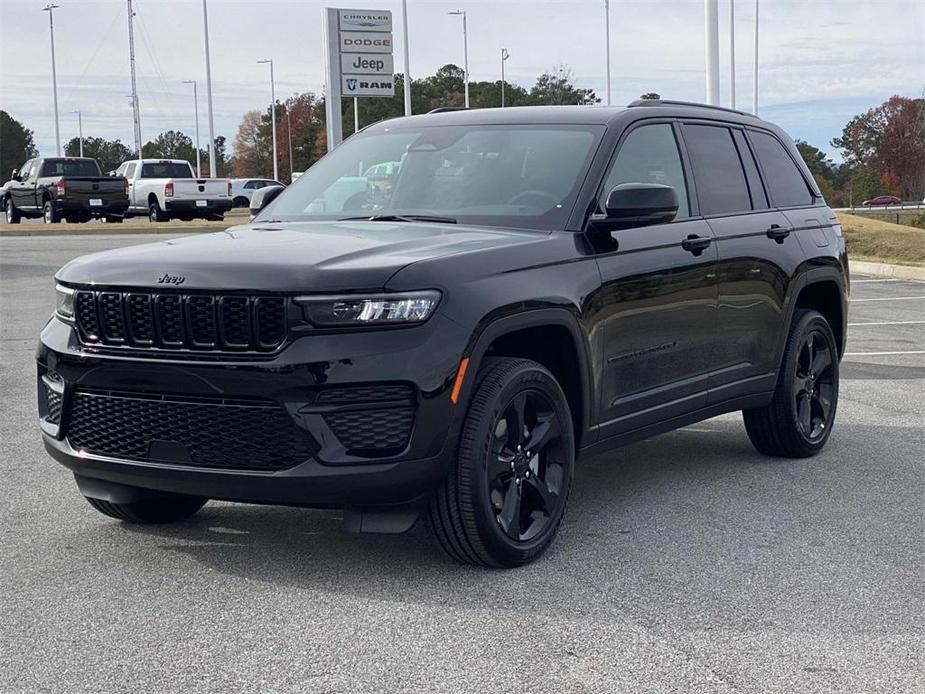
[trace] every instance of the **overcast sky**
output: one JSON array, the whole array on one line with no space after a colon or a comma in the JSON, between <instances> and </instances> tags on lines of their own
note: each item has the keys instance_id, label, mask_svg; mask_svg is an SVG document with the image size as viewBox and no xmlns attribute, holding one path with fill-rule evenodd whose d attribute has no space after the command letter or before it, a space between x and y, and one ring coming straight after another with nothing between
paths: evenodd
<instances>
[{"instance_id":1,"label":"overcast sky","mask_svg":"<svg viewBox=\"0 0 925 694\"><path fill-rule=\"evenodd\" d=\"M925 0L761 0L761 39L759 75L760 114L779 123L793 135L826 149L848 119L896 94L921 97L925 84ZM506 68L508 80L529 87L540 73L563 63L572 68L577 83L604 95L604 0L408 0L412 77L426 76L448 62L463 63L461 18L445 14L456 6L468 12L470 69L472 80L499 80L499 51L505 46L511 55ZM401 47L400 1L361 2L306 0L208 0L216 133L232 141L244 111L269 106L268 66L255 64L259 58L274 58L278 97L323 87L321 20L324 5L394 10L396 47ZM61 143L77 135L76 109L83 111L84 134L132 142L126 0L56 0L55 21ZM704 101L703 0L611 0L612 84L614 104L624 104L650 90L667 98ZM143 141L171 128L193 135L194 123L190 79L200 80L201 133L206 141L205 72L201 0L136 0L135 40ZM54 154L54 130L47 13L41 12L46 0L0 0L0 106L33 130L41 153ZM754 0L735 0L736 92L738 108L751 109ZM729 0L720 0L721 104L729 105ZM396 71L404 71L401 55L396 52Z\"/></svg>"}]
</instances>

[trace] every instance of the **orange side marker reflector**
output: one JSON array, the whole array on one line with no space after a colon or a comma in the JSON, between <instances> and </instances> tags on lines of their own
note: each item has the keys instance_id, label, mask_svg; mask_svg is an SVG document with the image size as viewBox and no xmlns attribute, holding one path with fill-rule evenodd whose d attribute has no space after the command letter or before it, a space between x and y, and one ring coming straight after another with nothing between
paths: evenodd
<instances>
[{"instance_id":1,"label":"orange side marker reflector","mask_svg":"<svg viewBox=\"0 0 925 694\"><path fill-rule=\"evenodd\" d=\"M454 406L457 402L465 376L470 358L463 358L460 362L450 398Z\"/></svg>"}]
</instances>

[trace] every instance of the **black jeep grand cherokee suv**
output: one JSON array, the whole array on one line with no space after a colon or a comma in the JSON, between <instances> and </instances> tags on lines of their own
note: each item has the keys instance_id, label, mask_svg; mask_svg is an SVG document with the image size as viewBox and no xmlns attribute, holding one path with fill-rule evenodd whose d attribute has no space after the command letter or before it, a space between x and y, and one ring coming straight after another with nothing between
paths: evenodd
<instances>
[{"instance_id":1,"label":"black jeep grand cherokee suv","mask_svg":"<svg viewBox=\"0 0 925 694\"><path fill-rule=\"evenodd\" d=\"M729 411L743 410L746 431L759 452L800 458L820 452L832 430L838 394L838 370L846 333L847 258L841 230L790 140L778 127L746 114L695 105L648 101L625 108L543 107L447 112L383 121L348 139L266 207L252 224L216 233L77 258L57 274L58 309L43 331L37 354L40 423L49 453L74 472L81 494L106 515L134 522L168 522L191 516L208 499L343 508L347 526L356 531L401 532L423 515L443 549L457 560L491 566L523 565L545 551L563 517L578 455L599 452Z\"/></svg>"}]
</instances>

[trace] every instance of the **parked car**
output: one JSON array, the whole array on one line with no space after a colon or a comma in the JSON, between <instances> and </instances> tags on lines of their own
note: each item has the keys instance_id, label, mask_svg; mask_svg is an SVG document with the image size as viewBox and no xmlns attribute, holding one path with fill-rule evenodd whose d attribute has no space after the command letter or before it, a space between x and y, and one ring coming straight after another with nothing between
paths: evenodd
<instances>
[{"instance_id":1,"label":"parked car","mask_svg":"<svg viewBox=\"0 0 925 694\"><path fill-rule=\"evenodd\" d=\"M29 159L20 169L12 171L12 179L0 192L0 203L3 207L7 224L17 224L24 218L43 218L46 223L57 223L64 219L70 223L85 222L93 218L102 218L110 222L121 222L128 206L127 181L122 177L103 176L96 160L89 158L70 157L42 158Z\"/></svg>"},{"instance_id":2,"label":"parked car","mask_svg":"<svg viewBox=\"0 0 925 694\"><path fill-rule=\"evenodd\" d=\"M862 202L862 206L877 206L900 205L902 202L900 198L888 195L882 195Z\"/></svg>"},{"instance_id":3,"label":"parked car","mask_svg":"<svg viewBox=\"0 0 925 694\"><path fill-rule=\"evenodd\" d=\"M231 193L235 207L249 207L251 199L255 191L268 186L285 186L281 182L270 179L248 178L241 178L237 179L231 179Z\"/></svg>"},{"instance_id":4,"label":"parked car","mask_svg":"<svg viewBox=\"0 0 925 694\"><path fill-rule=\"evenodd\" d=\"M225 212L232 208L231 183L228 179L213 178L197 179L189 162L184 160L143 159L126 161L115 172L128 178L129 200L127 216L148 216L152 222L161 222L176 219L187 221L194 219L222 220Z\"/></svg>"},{"instance_id":5,"label":"parked car","mask_svg":"<svg viewBox=\"0 0 925 694\"><path fill-rule=\"evenodd\" d=\"M56 273L57 311L42 332L37 352L39 422L47 452L74 472L78 489L99 512L130 523L162 523L190 517L209 499L342 508L348 529L365 532L402 532L422 517L446 554L462 562L495 567L517 566L535 559L550 545L564 517L578 459L727 412L743 410L745 430L758 452L797 459L820 453L833 431L847 326L848 263L842 230L790 138L778 127L754 116L719 108L651 100L618 109L557 106L448 112L385 120L349 138L263 207L254 223L211 234L105 252L74 260ZM373 164L402 161L389 197L326 195ZM309 211L317 199L331 202L321 211Z\"/></svg>"}]
</instances>

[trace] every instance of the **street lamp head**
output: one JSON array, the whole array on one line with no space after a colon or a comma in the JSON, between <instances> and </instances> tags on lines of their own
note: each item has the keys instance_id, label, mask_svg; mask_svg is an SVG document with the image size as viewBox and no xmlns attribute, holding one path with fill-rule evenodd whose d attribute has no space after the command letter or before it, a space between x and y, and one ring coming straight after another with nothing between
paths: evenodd
<instances>
[{"instance_id":1,"label":"street lamp head","mask_svg":"<svg viewBox=\"0 0 925 694\"><path fill-rule=\"evenodd\" d=\"M196 84L196 80L182 80L181 84L182 83L187 84Z\"/></svg>"},{"instance_id":2,"label":"street lamp head","mask_svg":"<svg viewBox=\"0 0 925 694\"><path fill-rule=\"evenodd\" d=\"M51 3L53 4L49 4L42 8L42 11L51 11L51 10L59 8L61 6Z\"/></svg>"},{"instance_id":3,"label":"street lamp head","mask_svg":"<svg viewBox=\"0 0 925 694\"><path fill-rule=\"evenodd\" d=\"M256 60L257 64L272 64L272 59L263 59L257 61Z\"/></svg>"},{"instance_id":4,"label":"street lamp head","mask_svg":"<svg viewBox=\"0 0 925 694\"><path fill-rule=\"evenodd\" d=\"M450 15L465 16L466 12L458 9L453 11L448 11L450 12L446 13Z\"/></svg>"},{"instance_id":5,"label":"street lamp head","mask_svg":"<svg viewBox=\"0 0 925 694\"><path fill-rule=\"evenodd\" d=\"M501 52L502 61L507 61L505 60L509 59L510 55L507 49L502 47Z\"/></svg>"}]
</instances>

